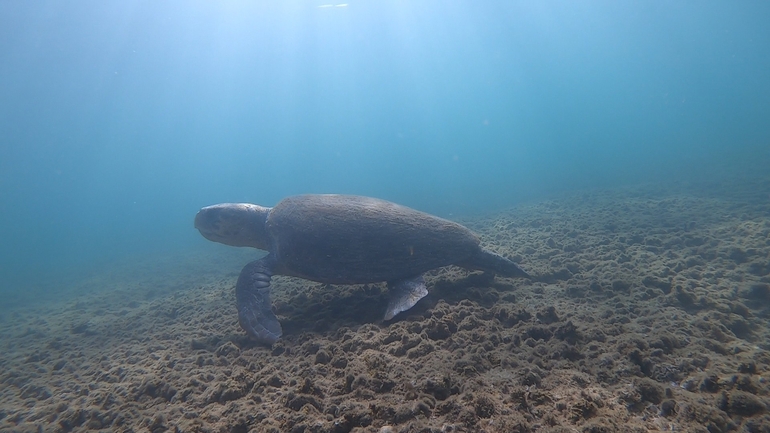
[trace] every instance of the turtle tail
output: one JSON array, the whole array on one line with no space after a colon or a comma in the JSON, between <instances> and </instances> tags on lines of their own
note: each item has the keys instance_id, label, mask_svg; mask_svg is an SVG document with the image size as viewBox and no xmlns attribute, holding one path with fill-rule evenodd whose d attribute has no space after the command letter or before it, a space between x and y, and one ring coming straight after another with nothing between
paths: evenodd
<instances>
[{"instance_id":1,"label":"turtle tail","mask_svg":"<svg viewBox=\"0 0 770 433\"><path fill-rule=\"evenodd\" d=\"M491 272L504 277L515 277L532 279L532 277L514 262L500 255L484 249L479 249L476 253L467 259L457 264L462 267L472 270L481 270Z\"/></svg>"}]
</instances>

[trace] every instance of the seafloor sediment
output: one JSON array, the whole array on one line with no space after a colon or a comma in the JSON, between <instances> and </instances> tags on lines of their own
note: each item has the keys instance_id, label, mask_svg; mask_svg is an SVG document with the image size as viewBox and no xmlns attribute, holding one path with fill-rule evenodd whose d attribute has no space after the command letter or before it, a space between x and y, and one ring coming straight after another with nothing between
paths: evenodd
<instances>
[{"instance_id":1,"label":"seafloor sediment","mask_svg":"<svg viewBox=\"0 0 770 433\"><path fill-rule=\"evenodd\" d=\"M98 289L68 299L3 312L0 327L0 431L49 432L90 431L143 432L631 432L660 431L719 432L770 432L770 199L767 182L742 189L702 195L650 188L578 193L463 222L481 235L484 245L515 260L536 277L536 281L499 278L449 267L427 275L430 295L392 324L379 321L386 303L384 285L333 286L286 278L275 279L275 308L284 326L285 336L271 348L251 344L237 325L233 291L237 270L214 275L183 268L175 280L166 273L127 269L89 280Z\"/></svg>"}]
</instances>

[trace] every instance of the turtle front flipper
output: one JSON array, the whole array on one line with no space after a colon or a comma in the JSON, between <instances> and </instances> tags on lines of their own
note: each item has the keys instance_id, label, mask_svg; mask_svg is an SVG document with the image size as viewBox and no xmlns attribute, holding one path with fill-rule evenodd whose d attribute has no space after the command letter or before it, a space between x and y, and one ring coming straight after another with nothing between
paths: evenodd
<instances>
[{"instance_id":1,"label":"turtle front flipper","mask_svg":"<svg viewBox=\"0 0 770 433\"><path fill-rule=\"evenodd\" d=\"M277 341L282 334L281 326L271 308L270 293L270 282L272 275L272 257L269 255L261 259L248 263L241 272L236 285L236 299L240 326L253 338L257 341L271 345Z\"/></svg>"},{"instance_id":2,"label":"turtle front flipper","mask_svg":"<svg viewBox=\"0 0 770 433\"><path fill-rule=\"evenodd\" d=\"M414 306L417 302L428 294L423 277L421 275L410 279L388 282L388 286L390 298L384 318L384 320L390 320L399 313L407 310Z\"/></svg>"}]
</instances>

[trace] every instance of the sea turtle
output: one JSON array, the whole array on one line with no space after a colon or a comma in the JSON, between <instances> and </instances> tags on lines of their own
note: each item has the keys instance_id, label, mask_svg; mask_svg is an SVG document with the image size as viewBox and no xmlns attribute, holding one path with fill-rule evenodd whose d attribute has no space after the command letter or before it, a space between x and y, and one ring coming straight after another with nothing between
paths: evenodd
<instances>
[{"instance_id":1,"label":"sea turtle","mask_svg":"<svg viewBox=\"0 0 770 433\"><path fill-rule=\"evenodd\" d=\"M195 217L195 226L206 239L232 246L246 246L268 251L265 257L247 264L241 272L236 284L236 297L240 325L252 338L271 345L282 335L281 325L272 311L270 299L270 283L272 275L286 275L330 284L360 284L386 281L390 299L383 319L388 320L415 305L427 293L422 273L441 266L454 265L473 270L487 270L508 277L530 277L518 265L504 257L481 248L479 239L472 231L457 223L380 199L359 196L325 194L293 196L283 199L273 208L245 203L225 203L202 208Z\"/></svg>"}]
</instances>

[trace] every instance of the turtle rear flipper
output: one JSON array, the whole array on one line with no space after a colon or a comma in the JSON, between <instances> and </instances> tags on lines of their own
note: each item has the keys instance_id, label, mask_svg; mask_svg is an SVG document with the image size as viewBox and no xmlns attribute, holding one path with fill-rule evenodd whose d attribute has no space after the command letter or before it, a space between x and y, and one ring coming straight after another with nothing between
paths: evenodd
<instances>
[{"instance_id":1,"label":"turtle rear flipper","mask_svg":"<svg viewBox=\"0 0 770 433\"><path fill-rule=\"evenodd\" d=\"M388 287L390 299L384 316L384 320L390 320L396 315L413 307L417 302L428 294L423 277L421 275L410 279L394 281L388 283Z\"/></svg>"},{"instance_id":2,"label":"turtle rear flipper","mask_svg":"<svg viewBox=\"0 0 770 433\"><path fill-rule=\"evenodd\" d=\"M281 325L271 308L270 293L270 282L272 274L272 268L270 255L261 259L248 263L241 272L236 285L236 297L239 321L240 326L253 338L257 341L271 345L277 341L282 334Z\"/></svg>"},{"instance_id":3,"label":"turtle rear flipper","mask_svg":"<svg viewBox=\"0 0 770 433\"><path fill-rule=\"evenodd\" d=\"M470 270L479 270L488 271L504 277L514 277L531 279L532 277L514 262L502 256L485 249L480 249L466 260L457 263L457 265Z\"/></svg>"}]
</instances>

